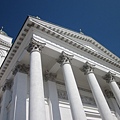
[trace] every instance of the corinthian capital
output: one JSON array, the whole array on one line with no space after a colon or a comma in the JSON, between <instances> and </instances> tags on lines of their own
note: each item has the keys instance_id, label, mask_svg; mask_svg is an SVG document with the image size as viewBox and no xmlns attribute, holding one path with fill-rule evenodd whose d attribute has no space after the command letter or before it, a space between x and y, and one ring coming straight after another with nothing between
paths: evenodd
<instances>
[{"instance_id":1,"label":"corinthian capital","mask_svg":"<svg viewBox=\"0 0 120 120\"><path fill-rule=\"evenodd\" d=\"M48 72L50 71L45 71L44 78L45 76L45 81L51 80L49 81L55 81L55 79L57 76L57 74L53 73Z\"/></svg>"},{"instance_id":2,"label":"corinthian capital","mask_svg":"<svg viewBox=\"0 0 120 120\"><path fill-rule=\"evenodd\" d=\"M107 84L108 83L115 81L115 74L114 74L109 71L104 77L103 75L103 79L106 80Z\"/></svg>"},{"instance_id":3,"label":"corinthian capital","mask_svg":"<svg viewBox=\"0 0 120 120\"><path fill-rule=\"evenodd\" d=\"M13 75L16 75L17 72L19 72L27 74L29 73L29 66L27 66L24 64L22 64L18 63L13 70Z\"/></svg>"},{"instance_id":4,"label":"corinthian capital","mask_svg":"<svg viewBox=\"0 0 120 120\"><path fill-rule=\"evenodd\" d=\"M2 91L9 90L11 89L12 83L14 81L10 80L7 80L3 87L2 86Z\"/></svg>"},{"instance_id":5,"label":"corinthian capital","mask_svg":"<svg viewBox=\"0 0 120 120\"><path fill-rule=\"evenodd\" d=\"M62 65L67 64L69 64L73 57L73 55L70 55L66 53L63 51L60 56L58 60L56 61Z\"/></svg>"},{"instance_id":6,"label":"corinthian capital","mask_svg":"<svg viewBox=\"0 0 120 120\"><path fill-rule=\"evenodd\" d=\"M114 98L114 96L112 92L108 90L105 90L105 93L108 98Z\"/></svg>"},{"instance_id":7,"label":"corinthian capital","mask_svg":"<svg viewBox=\"0 0 120 120\"><path fill-rule=\"evenodd\" d=\"M84 68L80 69L83 73L84 72L85 75L91 73L95 72L94 71L94 66L96 66L91 64L87 62L83 65L83 67Z\"/></svg>"},{"instance_id":8,"label":"corinthian capital","mask_svg":"<svg viewBox=\"0 0 120 120\"><path fill-rule=\"evenodd\" d=\"M46 44L47 43L42 43L38 41L36 41L36 40L32 38L32 39L27 48L27 51L31 53L31 52L36 51L41 52L41 51L44 47Z\"/></svg>"}]
</instances>

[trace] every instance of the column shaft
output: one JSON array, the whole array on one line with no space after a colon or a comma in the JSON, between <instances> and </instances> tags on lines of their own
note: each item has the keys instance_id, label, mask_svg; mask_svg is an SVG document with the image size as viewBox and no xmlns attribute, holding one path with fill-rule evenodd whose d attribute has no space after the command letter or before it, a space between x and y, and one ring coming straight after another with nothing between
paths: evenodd
<instances>
[{"instance_id":1,"label":"column shaft","mask_svg":"<svg viewBox=\"0 0 120 120\"><path fill-rule=\"evenodd\" d=\"M7 105L8 105L11 98L11 91L7 89L4 91L4 92L1 105L1 109L0 120L6 120L7 118L7 111L8 113L7 109Z\"/></svg>"},{"instance_id":2,"label":"column shaft","mask_svg":"<svg viewBox=\"0 0 120 120\"><path fill-rule=\"evenodd\" d=\"M48 102L49 102L49 106L51 115L51 120L61 120L60 112L59 108L59 104L57 92L56 83L48 80L47 84L48 82L49 99Z\"/></svg>"},{"instance_id":3,"label":"column shaft","mask_svg":"<svg viewBox=\"0 0 120 120\"><path fill-rule=\"evenodd\" d=\"M119 120L120 120L120 110L114 98L110 98L114 107L115 112L118 119Z\"/></svg>"},{"instance_id":4,"label":"column shaft","mask_svg":"<svg viewBox=\"0 0 120 120\"><path fill-rule=\"evenodd\" d=\"M119 106L120 108L120 90L115 80L115 74L114 74L109 71L109 72L102 78L106 80L106 81L109 85L114 95Z\"/></svg>"},{"instance_id":5,"label":"column shaft","mask_svg":"<svg viewBox=\"0 0 120 120\"><path fill-rule=\"evenodd\" d=\"M29 105L30 109L29 108L30 112L29 110L30 113L29 114L30 120L44 120L46 119L45 112L45 108L44 95L43 82L42 69L41 60L41 56L40 52L36 50L37 51L32 51L30 55L30 99L29 103L30 107Z\"/></svg>"},{"instance_id":6,"label":"column shaft","mask_svg":"<svg viewBox=\"0 0 120 120\"><path fill-rule=\"evenodd\" d=\"M89 73L88 75L87 73L87 79L91 89L96 102L98 108L102 118L102 120L113 120L113 117L107 103L101 89L94 74L93 73Z\"/></svg>"},{"instance_id":7,"label":"column shaft","mask_svg":"<svg viewBox=\"0 0 120 120\"><path fill-rule=\"evenodd\" d=\"M120 110L116 101L112 92L107 89L106 88L105 92L108 99L112 104L111 103L112 106L110 107L114 108L115 113L118 119L119 120L120 120Z\"/></svg>"},{"instance_id":8,"label":"column shaft","mask_svg":"<svg viewBox=\"0 0 120 120\"><path fill-rule=\"evenodd\" d=\"M26 120L26 105L27 89L27 74L22 73L18 72L17 73L14 79L14 83L12 88L13 92L12 94L11 109L10 120Z\"/></svg>"},{"instance_id":9,"label":"column shaft","mask_svg":"<svg viewBox=\"0 0 120 120\"><path fill-rule=\"evenodd\" d=\"M72 69L70 64L65 64L63 65L62 66L62 67L64 78L67 91L68 97L70 104L72 114L73 120L86 120L86 117L82 103L79 93L76 83L73 73Z\"/></svg>"},{"instance_id":10,"label":"column shaft","mask_svg":"<svg viewBox=\"0 0 120 120\"><path fill-rule=\"evenodd\" d=\"M120 108L120 90L116 82L114 81L113 81L109 83L109 85L114 95L119 106Z\"/></svg>"}]
</instances>

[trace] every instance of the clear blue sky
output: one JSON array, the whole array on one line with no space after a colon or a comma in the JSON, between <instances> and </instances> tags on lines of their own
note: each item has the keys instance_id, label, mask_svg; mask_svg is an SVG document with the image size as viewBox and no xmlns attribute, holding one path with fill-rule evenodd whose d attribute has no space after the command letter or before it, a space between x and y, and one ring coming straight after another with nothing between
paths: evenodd
<instances>
[{"instance_id":1,"label":"clear blue sky","mask_svg":"<svg viewBox=\"0 0 120 120\"><path fill-rule=\"evenodd\" d=\"M64 27L75 31L79 32L79 29L82 29L82 32L87 35L92 37L108 49L119 57L120 57L120 0L2 0L0 4L0 10L1 8L0 17L0 27L4 25L4 31L15 40L16 37L25 20L28 15L37 16L44 20Z\"/></svg>"}]
</instances>

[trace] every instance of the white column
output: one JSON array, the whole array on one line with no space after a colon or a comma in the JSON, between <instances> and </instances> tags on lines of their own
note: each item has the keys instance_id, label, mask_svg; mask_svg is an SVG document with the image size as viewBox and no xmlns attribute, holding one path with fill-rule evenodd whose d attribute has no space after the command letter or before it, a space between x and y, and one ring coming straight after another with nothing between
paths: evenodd
<instances>
[{"instance_id":1,"label":"white column","mask_svg":"<svg viewBox=\"0 0 120 120\"><path fill-rule=\"evenodd\" d=\"M4 86L3 89L4 92L2 98L1 109L0 120L7 120L7 114L8 110L7 112L7 107L11 99L11 90L10 92L11 86L11 80L7 80L7 81Z\"/></svg>"},{"instance_id":2,"label":"white column","mask_svg":"<svg viewBox=\"0 0 120 120\"><path fill-rule=\"evenodd\" d=\"M34 38L30 44L29 43L29 47L28 51L30 51L30 90L29 107L29 119L32 120L44 120L46 119L45 110L44 92L43 85L43 79L42 70L41 55L41 51L45 44L44 43L40 43L40 42L34 40Z\"/></svg>"},{"instance_id":3,"label":"white column","mask_svg":"<svg viewBox=\"0 0 120 120\"><path fill-rule=\"evenodd\" d=\"M116 117L117 115L118 120L120 120L120 108L119 108L117 103L112 92L108 90L105 90L105 92L108 98L112 103L115 111Z\"/></svg>"},{"instance_id":4,"label":"white column","mask_svg":"<svg viewBox=\"0 0 120 120\"><path fill-rule=\"evenodd\" d=\"M113 73L109 72L103 77L109 85L114 95L119 106L120 108L120 90L116 82L115 81L115 77Z\"/></svg>"},{"instance_id":5,"label":"white column","mask_svg":"<svg viewBox=\"0 0 120 120\"><path fill-rule=\"evenodd\" d=\"M101 89L95 76L93 72L94 68L95 67L87 62L86 63L83 67L82 71L84 72L87 77L88 82L92 91L94 97L98 108L102 118L102 120L113 120L113 117L106 101Z\"/></svg>"},{"instance_id":6,"label":"white column","mask_svg":"<svg viewBox=\"0 0 120 120\"><path fill-rule=\"evenodd\" d=\"M50 120L61 120L60 112L59 108L59 104L57 90L55 81L56 75L57 74L50 73L46 73L45 76L46 81L47 79L48 89L49 96L48 100L50 112L51 118Z\"/></svg>"},{"instance_id":7,"label":"white column","mask_svg":"<svg viewBox=\"0 0 120 120\"><path fill-rule=\"evenodd\" d=\"M27 89L27 74L19 72L17 72L14 78L14 83L12 89L13 93L12 91L12 98L10 112L11 112L10 115L10 120L26 120L26 105ZM17 71L18 69L21 71L20 69L24 69L25 68L24 65L20 67L22 68L19 69L19 68L18 67Z\"/></svg>"},{"instance_id":8,"label":"white column","mask_svg":"<svg viewBox=\"0 0 120 120\"><path fill-rule=\"evenodd\" d=\"M70 59L71 60L73 56L67 54L63 52L62 53L58 61L61 65L62 69L65 82L65 84L67 92L70 105L72 115L73 119L74 120L87 120L86 117L83 106L79 93L75 79L73 73L70 63Z\"/></svg>"}]
</instances>

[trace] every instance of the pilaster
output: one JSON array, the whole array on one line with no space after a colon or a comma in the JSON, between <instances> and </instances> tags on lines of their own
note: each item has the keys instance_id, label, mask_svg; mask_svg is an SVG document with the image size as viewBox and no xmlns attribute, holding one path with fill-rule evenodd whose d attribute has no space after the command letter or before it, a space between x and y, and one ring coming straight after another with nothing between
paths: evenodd
<instances>
[{"instance_id":1,"label":"pilaster","mask_svg":"<svg viewBox=\"0 0 120 120\"><path fill-rule=\"evenodd\" d=\"M47 70L46 72L45 70L44 77L45 81L49 81L47 80L55 82L57 80L55 80L57 76L57 74L55 73L51 73Z\"/></svg>"},{"instance_id":2,"label":"pilaster","mask_svg":"<svg viewBox=\"0 0 120 120\"><path fill-rule=\"evenodd\" d=\"M44 75L45 77L46 82L47 80L48 90L49 96L48 100L50 113L51 119L52 120L61 120L60 112L59 107L58 94L57 93L56 80L55 80L57 76L57 75L53 73L49 73L49 71L46 71Z\"/></svg>"},{"instance_id":3,"label":"pilaster","mask_svg":"<svg viewBox=\"0 0 120 120\"><path fill-rule=\"evenodd\" d=\"M8 111L7 106L8 106L11 100L11 95L12 93L11 92L12 80L6 80L6 81L2 89L3 93L4 92L2 97L1 110L0 120L6 120L7 118L7 117L8 113L7 115Z\"/></svg>"},{"instance_id":4,"label":"pilaster","mask_svg":"<svg viewBox=\"0 0 120 120\"><path fill-rule=\"evenodd\" d=\"M9 80L7 79L5 83L2 88L2 91L6 92L4 91L6 90L10 90L12 86L13 82L12 78L11 80Z\"/></svg>"},{"instance_id":5,"label":"pilaster","mask_svg":"<svg viewBox=\"0 0 120 120\"><path fill-rule=\"evenodd\" d=\"M17 72L16 73L14 77L14 81L12 89L12 96L11 107L10 120L26 120L26 106L27 90L27 83L28 75L24 73L22 73L19 71Z\"/></svg>"},{"instance_id":6,"label":"pilaster","mask_svg":"<svg viewBox=\"0 0 120 120\"><path fill-rule=\"evenodd\" d=\"M115 98L112 92L113 91L105 90L105 93L108 98Z\"/></svg>"},{"instance_id":7,"label":"pilaster","mask_svg":"<svg viewBox=\"0 0 120 120\"><path fill-rule=\"evenodd\" d=\"M21 63L17 63L13 70L12 69L12 74L15 75L16 75L17 72L20 72L25 74L29 74L29 68L30 70L29 66Z\"/></svg>"}]
</instances>

